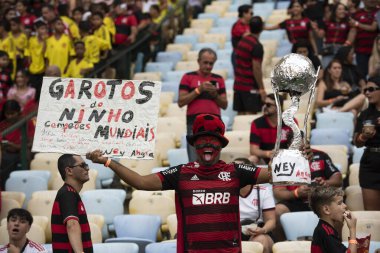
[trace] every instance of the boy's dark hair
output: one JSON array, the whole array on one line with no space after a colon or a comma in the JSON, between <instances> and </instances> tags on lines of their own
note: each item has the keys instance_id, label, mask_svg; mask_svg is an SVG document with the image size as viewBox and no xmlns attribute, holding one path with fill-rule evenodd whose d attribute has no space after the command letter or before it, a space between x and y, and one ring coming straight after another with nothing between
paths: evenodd
<instances>
[{"instance_id":1,"label":"boy's dark hair","mask_svg":"<svg viewBox=\"0 0 380 253\"><path fill-rule=\"evenodd\" d=\"M50 9L49 10L54 12L54 10L55 10L53 5L49 4L44 4L46 5L43 5L41 9L46 8Z\"/></svg>"},{"instance_id":2,"label":"boy's dark hair","mask_svg":"<svg viewBox=\"0 0 380 253\"><path fill-rule=\"evenodd\" d=\"M75 162L74 155L72 154L65 154L59 157L57 165L58 165L58 169L62 179L65 180L66 176L65 168L68 167L73 166Z\"/></svg>"},{"instance_id":3,"label":"boy's dark hair","mask_svg":"<svg viewBox=\"0 0 380 253\"><path fill-rule=\"evenodd\" d=\"M81 40L76 40L74 43L74 47L79 44L82 44L85 48L85 43Z\"/></svg>"},{"instance_id":4,"label":"boy's dark hair","mask_svg":"<svg viewBox=\"0 0 380 253\"><path fill-rule=\"evenodd\" d=\"M85 32L89 32L91 28L91 26L89 22L87 21L82 21L79 23L79 27L80 31Z\"/></svg>"},{"instance_id":5,"label":"boy's dark hair","mask_svg":"<svg viewBox=\"0 0 380 253\"><path fill-rule=\"evenodd\" d=\"M7 100L3 105L3 107L1 113L1 120L5 120L5 113L10 111L15 112L21 112L21 108L19 104L16 100Z\"/></svg>"},{"instance_id":6,"label":"boy's dark hair","mask_svg":"<svg viewBox=\"0 0 380 253\"><path fill-rule=\"evenodd\" d=\"M80 12L80 13L84 14L85 11L84 10L82 7L77 7L72 10L72 14L76 12Z\"/></svg>"},{"instance_id":7,"label":"boy's dark hair","mask_svg":"<svg viewBox=\"0 0 380 253\"><path fill-rule=\"evenodd\" d=\"M309 196L309 203L310 207L315 214L319 217L321 216L321 208L323 205L327 205L331 204L334 200L334 197L339 196L343 196L344 194L343 190L340 188L336 187L316 186L318 187L313 187Z\"/></svg>"},{"instance_id":8,"label":"boy's dark hair","mask_svg":"<svg viewBox=\"0 0 380 253\"><path fill-rule=\"evenodd\" d=\"M104 17L104 16L101 12L97 11L96 11L94 12L93 12L91 16L93 17L94 16L99 16L102 20Z\"/></svg>"},{"instance_id":9,"label":"boy's dark hair","mask_svg":"<svg viewBox=\"0 0 380 253\"><path fill-rule=\"evenodd\" d=\"M160 8L158 4L153 4L149 7L155 9L159 14L160 12Z\"/></svg>"},{"instance_id":10,"label":"boy's dark hair","mask_svg":"<svg viewBox=\"0 0 380 253\"><path fill-rule=\"evenodd\" d=\"M69 8L68 4L59 4L57 10L58 10L58 14L61 16L69 16Z\"/></svg>"},{"instance_id":11,"label":"boy's dark hair","mask_svg":"<svg viewBox=\"0 0 380 253\"><path fill-rule=\"evenodd\" d=\"M9 211L7 217L7 223L13 217L19 217L19 218L27 220L30 226L31 226L33 222L33 218L30 212L24 209L20 208L14 208Z\"/></svg>"},{"instance_id":12,"label":"boy's dark hair","mask_svg":"<svg viewBox=\"0 0 380 253\"><path fill-rule=\"evenodd\" d=\"M253 6L248 4L244 4L238 7L238 16L239 18L243 17L244 13L247 13L250 9L254 9L251 7Z\"/></svg>"},{"instance_id":13,"label":"boy's dark hair","mask_svg":"<svg viewBox=\"0 0 380 253\"><path fill-rule=\"evenodd\" d=\"M53 19L51 23L55 25L55 23L59 21L63 22L61 18L59 17L57 17Z\"/></svg>"},{"instance_id":14,"label":"boy's dark hair","mask_svg":"<svg viewBox=\"0 0 380 253\"><path fill-rule=\"evenodd\" d=\"M256 34L258 34L262 32L264 25L264 23L261 17L259 16L255 16L253 17L252 17L249 24L251 33Z\"/></svg>"},{"instance_id":15,"label":"boy's dark hair","mask_svg":"<svg viewBox=\"0 0 380 253\"><path fill-rule=\"evenodd\" d=\"M36 29L37 29L43 26L47 26L47 25L44 21L40 20L39 20L35 22L34 25Z\"/></svg>"}]
</instances>

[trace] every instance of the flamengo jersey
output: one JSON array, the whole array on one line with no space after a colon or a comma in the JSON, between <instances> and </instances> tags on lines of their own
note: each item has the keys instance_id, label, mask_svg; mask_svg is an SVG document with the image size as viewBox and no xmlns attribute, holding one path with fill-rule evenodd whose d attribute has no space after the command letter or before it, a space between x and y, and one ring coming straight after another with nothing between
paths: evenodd
<instances>
[{"instance_id":1,"label":"flamengo jersey","mask_svg":"<svg viewBox=\"0 0 380 253\"><path fill-rule=\"evenodd\" d=\"M211 252L215 253L232 252L236 253L241 252L241 243L239 205L239 192L240 188L248 184L255 184L257 180L260 170L254 166L229 164L220 161L216 164L209 167L203 166L196 162L169 168L167 170L157 173L162 182L163 190L167 190L172 189L176 190L176 210L178 222L177 237L177 252L181 252L202 253Z\"/></svg>"},{"instance_id":2,"label":"flamengo jersey","mask_svg":"<svg viewBox=\"0 0 380 253\"><path fill-rule=\"evenodd\" d=\"M52 245L54 253L69 253L73 252L68 236L66 226L67 221L71 219L75 219L79 222L81 230L81 236L84 253L92 253L93 251L91 237L90 227L88 222L85 208L78 192L71 186L65 183L59 190L53 205L51 220L52 241Z\"/></svg>"},{"instance_id":3,"label":"flamengo jersey","mask_svg":"<svg viewBox=\"0 0 380 253\"><path fill-rule=\"evenodd\" d=\"M23 253L48 253L48 251L41 245L32 241L27 239L27 244L26 244L24 249L20 252ZM5 253L9 251L8 250L9 244L0 247L0 251L1 253Z\"/></svg>"}]
</instances>

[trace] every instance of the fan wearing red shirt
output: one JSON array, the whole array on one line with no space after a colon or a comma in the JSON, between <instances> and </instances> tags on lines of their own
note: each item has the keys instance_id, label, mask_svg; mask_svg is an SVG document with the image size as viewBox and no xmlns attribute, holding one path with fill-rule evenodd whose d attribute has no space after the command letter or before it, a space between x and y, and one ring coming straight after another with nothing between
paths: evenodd
<instances>
[{"instance_id":1,"label":"fan wearing red shirt","mask_svg":"<svg viewBox=\"0 0 380 253\"><path fill-rule=\"evenodd\" d=\"M219 117L209 114L201 114L196 117L193 127L193 134L187 136L188 142L196 148L197 156L197 161L171 167L164 171L148 175L142 176L109 158L102 156L102 152L98 150L88 153L86 157L94 162L103 164L114 171L126 182L137 189L146 190L167 190L172 189L176 191L175 200L178 223L177 248L178 253L188 252L197 253L211 252L216 253L241 253L241 240L239 206L239 193L241 188L248 184L255 184L267 182L269 178L267 169L261 169L251 165L231 163L227 164L219 159L221 151L228 143L228 139L224 138L225 126Z\"/></svg>"},{"instance_id":2,"label":"fan wearing red shirt","mask_svg":"<svg viewBox=\"0 0 380 253\"><path fill-rule=\"evenodd\" d=\"M114 21L116 29L115 40L114 44L119 45L126 45L132 43L136 40L137 30L138 21L134 15L127 15L127 4L123 3L116 6L115 9L116 17Z\"/></svg>"}]
</instances>

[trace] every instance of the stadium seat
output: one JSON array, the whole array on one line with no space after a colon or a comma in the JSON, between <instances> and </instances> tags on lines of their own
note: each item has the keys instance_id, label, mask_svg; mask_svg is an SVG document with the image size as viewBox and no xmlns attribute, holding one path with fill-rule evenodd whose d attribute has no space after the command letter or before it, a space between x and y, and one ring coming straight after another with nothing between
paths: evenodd
<instances>
[{"instance_id":1,"label":"stadium seat","mask_svg":"<svg viewBox=\"0 0 380 253\"><path fill-rule=\"evenodd\" d=\"M219 6L213 5L207 5L205 9L205 13L216 13L220 16L224 16L224 14L226 11L228 7L229 6L222 6L224 5ZM218 0L217 2L219 2Z\"/></svg>"},{"instance_id":2,"label":"stadium seat","mask_svg":"<svg viewBox=\"0 0 380 253\"><path fill-rule=\"evenodd\" d=\"M86 198L95 198L98 196L105 196L103 197L112 196L117 197L120 201L123 204L126 198L126 191L123 189L97 189L95 190L90 190L86 191L81 194L83 196L81 197L86 196Z\"/></svg>"},{"instance_id":3,"label":"stadium seat","mask_svg":"<svg viewBox=\"0 0 380 253\"><path fill-rule=\"evenodd\" d=\"M169 71L173 70L174 64L173 62L148 62L145 67L145 71L148 72L160 72L163 74L168 71Z\"/></svg>"},{"instance_id":4,"label":"stadium seat","mask_svg":"<svg viewBox=\"0 0 380 253\"><path fill-rule=\"evenodd\" d=\"M178 61L175 67L176 72L177 71L188 71L186 72L196 71L199 67L198 62L196 61ZM179 87L179 82L178 85L177 83L178 87Z\"/></svg>"},{"instance_id":5,"label":"stadium seat","mask_svg":"<svg viewBox=\"0 0 380 253\"><path fill-rule=\"evenodd\" d=\"M230 10L232 11L225 12L224 16L222 17L227 18L237 18L238 16L238 12L236 11Z\"/></svg>"},{"instance_id":6,"label":"stadium seat","mask_svg":"<svg viewBox=\"0 0 380 253\"><path fill-rule=\"evenodd\" d=\"M90 169L96 170L98 173L96 179L96 189L102 189L100 188L110 187L111 183L112 184L115 173L113 171L108 168L107 168L102 164L97 163L93 163L92 161L87 159L84 157L82 157L84 161L88 164Z\"/></svg>"},{"instance_id":7,"label":"stadium seat","mask_svg":"<svg viewBox=\"0 0 380 253\"><path fill-rule=\"evenodd\" d=\"M41 177L41 178L45 179L46 183L48 183L50 179L51 175L51 172L46 170L19 170L11 172L10 177L17 176L34 176Z\"/></svg>"},{"instance_id":8,"label":"stadium seat","mask_svg":"<svg viewBox=\"0 0 380 253\"><path fill-rule=\"evenodd\" d=\"M181 52L177 52L173 51L174 52L158 52L156 59L157 62L169 62L173 64L173 67L178 61L182 60L182 54Z\"/></svg>"},{"instance_id":9,"label":"stadium seat","mask_svg":"<svg viewBox=\"0 0 380 253\"><path fill-rule=\"evenodd\" d=\"M348 209L352 211L360 211L364 210L364 205L363 200L361 187L358 185L350 185L352 186L348 186L345 190L345 197L346 195L345 204L346 204Z\"/></svg>"},{"instance_id":10,"label":"stadium seat","mask_svg":"<svg viewBox=\"0 0 380 253\"><path fill-rule=\"evenodd\" d=\"M216 33L209 33L204 35L202 41L200 42L207 43L215 43L217 44L219 49L224 49L225 43L227 39L227 35L223 33L218 34Z\"/></svg>"},{"instance_id":11,"label":"stadium seat","mask_svg":"<svg viewBox=\"0 0 380 253\"><path fill-rule=\"evenodd\" d=\"M190 24L190 28L194 28L205 29L207 33L207 31L213 26L214 21L215 20L210 18L208 19L204 18L206 19L192 19Z\"/></svg>"},{"instance_id":12,"label":"stadium seat","mask_svg":"<svg viewBox=\"0 0 380 253\"><path fill-rule=\"evenodd\" d=\"M242 253L262 253L263 251L263 245L261 243L252 241L242 241Z\"/></svg>"},{"instance_id":13,"label":"stadium seat","mask_svg":"<svg viewBox=\"0 0 380 253\"><path fill-rule=\"evenodd\" d=\"M360 163L360 161L365 149L365 147L361 147L359 148L355 146L353 146L353 154L352 163Z\"/></svg>"},{"instance_id":14,"label":"stadium seat","mask_svg":"<svg viewBox=\"0 0 380 253\"><path fill-rule=\"evenodd\" d=\"M371 241L380 241L380 211L355 211L354 210L353 215L357 218L356 231L357 234L362 233L367 233L371 234ZM349 230L346 224L344 224L342 231L342 238L344 241L348 240L349 234Z\"/></svg>"},{"instance_id":15,"label":"stadium seat","mask_svg":"<svg viewBox=\"0 0 380 253\"><path fill-rule=\"evenodd\" d=\"M314 230L318 223L319 219L312 211L305 211L301 212L293 212L285 213L280 216L280 221L285 233L287 240L297 240L303 237L312 237ZM293 225L297 223L297 226Z\"/></svg>"},{"instance_id":16,"label":"stadium seat","mask_svg":"<svg viewBox=\"0 0 380 253\"><path fill-rule=\"evenodd\" d=\"M360 164L358 163L354 163L356 164L351 164L349 168L349 185L359 185L359 168Z\"/></svg>"},{"instance_id":17,"label":"stadium seat","mask_svg":"<svg viewBox=\"0 0 380 253\"><path fill-rule=\"evenodd\" d=\"M103 242L102 235L102 230L97 224L89 222L90 229L91 233L91 239L92 243L101 243Z\"/></svg>"},{"instance_id":18,"label":"stadium seat","mask_svg":"<svg viewBox=\"0 0 380 253\"><path fill-rule=\"evenodd\" d=\"M165 74L163 82L164 81L173 82L179 84L182 78L185 73L190 72L188 71L170 71Z\"/></svg>"},{"instance_id":19,"label":"stadium seat","mask_svg":"<svg viewBox=\"0 0 380 253\"><path fill-rule=\"evenodd\" d=\"M201 40L206 33L206 29L200 28L185 28L183 34L186 35L191 35L198 36L198 41Z\"/></svg>"},{"instance_id":20,"label":"stadium seat","mask_svg":"<svg viewBox=\"0 0 380 253\"><path fill-rule=\"evenodd\" d=\"M189 43L192 45L192 49L197 42L198 44L198 36L196 35L176 35L174 41L174 43L178 44L182 44Z\"/></svg>"},{"instance_id":21,"label":"stadium seat","mask_svg":"<svg viewBox=\"0 0 380 253\"><path fill-rule=\"evenodd\" d=\"M21 192L13 191L5 191L1 192L1 198L17 200L16 201L21 205L19 206L23 206L25 199L25 193Z\"/></svg>"},{"instance_id":22,"label":"stadium seat","mask_svg":"<svg viewBox=\"0 0 380 253\"><path fill-rule=\"evenodd\" d=\"M219 17L219 14L215 13L201 13L198 15L198 19L212 19L213 21L214 24L215 22Z\"/></svg>"},{"instance_id":23,"label":"stadium seat","mask_svg":"<svg viewBox=\"0 0 380 253\"><path fill-rule=\"evenodd\" d=\"M19 175L8 178L6 182L5 189L7 191L16 191L23 192L25 195L25 203L24 201L23 207L25 208L27 204L31 197L32 193L36 191L47 190L48 188L48 182L43 178L38 176L30 175Z\"/></svg>"},{"instance_id":24,"label":"stadium seat","mask_svg":"<svg viewBox=\"0 0 380 253\"><path fill-rule=\"evenodd\" d=\"M214 50L215 52L217 51L219 47L217 43L211 42L198 42L198 43L194 45L194 50L198 51L204 48L210 48Z\"/></svg>"},{"instance_id":25,"label":"stadium seat","mask_svg":"<svg viewBox=\"0 0 380 253\"><path fill-rule=\"evenodd\" d=\"M158 119L157 126L157 130L161 133L166 132L173 133L175 134L175 138L177 143L180 143L181 137L183 133L186 133L186 126L185 119L177 117L159 117Z\"/></svg>"},{"instance_id":26,"label":"stadium seat","mask_svg":"<svg viewBox=\"0 0 380 253\"><path fill-rule=\"evenodd\" d=\"M233 25L237 20L237 16L236 18L220 18L217 20L216 27L225 27L227 29L231 29Z\"/></svg>"},{"instance_id":27,"label":"stadium seat","mask_svg":"<svg viewBox=\"0 0 380 253\"><path fill-rule=\"evenodd\" d=\"M310 253L311 243L311 241L284 241L282 242L278 242L274 244L272 249L273 251L273 253Z\"/></svg>"},{"instance_id":28,"label":"stadium seat","mask_svg":"<svg viewBox=\"0 0 380 253\"><path fill-rule=\"evenodd\" d=\"M155 243L148 244L145 249L145 253L176 253L177 248L176 241L172 241L168 242L164 241L163 242Z\"/></svg>"},{"instance_id":29,"label":"stadium seat","mask_svg":"<svg viewBox=\"0 0 380 253\"><path fill-rule=\"evenodd\" d=\"M87 218L89 223L91 223L95 224L102 230L104 226L105 222L104 216L103 215L95 214L87 214Z\"/></svg>"},{"instance_id":30,"label":"stadium seat","mask_svg":"<svg viewBox=\"0 0 380 253\"><path fill-rule=\"evenodd\" d=\"M142 72L138 73L135 73L133 76L133 80L146 80L157 81L161 81L162 77L162 76L161 72Z\"/></svg>"},{"instance_id":31,"label":"stadium seat","mask_svg":"<svg viewBox=\"0 0 380 253\"><path fill-rule=\"evenodd\" d=\"M212 27L208 32L208 34L221 34L225 35L225 37L224 44L219 46L220 49L218 50L223 50L223 49L225 46L225 41L230 41L231 39L231 32L227 30L223 27Z\"/></svg>"},{"instance_id":32,"label":"stadium seat","mask_svg":"<svg viewBox=\"0 0 380 253\"><path fill-rule=\"evenodd\" d=\"M187 106L179 107L177 103L173 103L169 105L165 116L168 117L177 117L186 118L186 116Z\"/></svg>"},{"instance_id":33,"label":"stadium seat","mask_svg":"<svg viewBox=\"0 0 380 253\"><path fill-rule=\"evenodd\" d=\"M174 102L176 103L178 100L179 87L179 83L170 81L166 81L162 82L161 92L170 92L174 94L173 101Z\"/></svg>"},{"instance_id":34,"label":"stadium seat","mask_svg":"<svg viewBox=\"0 0 380 253\"><path fill-rule=\"evenodd\" d=\"M233 125L232 126L232 130L234 131L238 130L243 131L250 131L251 127L251 123L256 119L262 116L262 114L255 114L253 115L238 115L234 117Z\"/></svg>"},{"instance_id":35,"label":"stadium seat","mask_svg":"<svg viewBox=\"0 0 380 253\"><path fill-rule=\"evenodd\" d=\"M186 148L181 148L177 149L170 149L167 151L168 155L169 165L170 167L175 166L182 164L185 164L189 162L189 160Z\"/></svg>"},{"instance_id":36,"label":"stadium seat","mask_svg":"<svg viewBox=\"0 0 380 253\"><path fill-rule=\"evenodd\" d=\"M249 130L245 131L241 130L237 130L235 131L227 131L225 132L225 136L229 141L228 148L245 148L249 153L250 145L250 132Z\"/></svg>"},{"instance_id":37,"label":"stadium seat","mask_svg":"<svg viewBox=\"0 0 380 253\"><path fill-rule=\"evenodd\" d=\"M13 199L3 198L1 198L1 205L0 216L0 220L7 217L9 210L13 209L14 208L21 208L21 206L19 202Z\"/></svg>"},{"instance_id":38,"label":"stadium seat","mask_svg":"<svg viewBox=\"0 0 380 253\"><path fill-rule=\"evenodd\" d=\"M230 79L234 79L234 71L233 66L231 62L231 58L221 58L215 62L213 70L223 69L227 70L228 76L226 76Z\"/></svg>"},{"instance_id":39,"label":"stadium seat","mask_svg":"<svg viewBox=\"0 0 380 253\"><path fill-rule=\"evenodd\" d=\"M316 128L319 129L332 129L330 128L338 129L341 131L348 131L348 134L351 140L353 134L354 126L354 117L352 113L350 112L333 112L329 113L325 112L327 113L320 113L316 114L317 119L316 124Z\"/></svg>"},{"instance_id":40,"label":"stadium seat","mask_svg":"<svg viewBox=\"0 0 380 253\"><path fill-rule=\"evenodd\" d=\"M93 246L94 253L138 253L139 251L139 247L137 244L133 243L94 243Z\"/></svg>"},{"instance_id":41,"label":"stadium seat","mask_svg":"<svg viewBox=\"0 0 380 253\"><path fill-rule=\"evenodd\" d=\"M174 148L178 145L177 141L174 134L173 133L165 132L159 132L156 136L156 141L155 146L156 154L160 160L162 164L168 164L168 156L167 151Z\"/></svg>"},{"instance_id":42,"label":"stadium seat","mask_svg":"<svg viewBox=\"0 0 380 253\"><path fill-rule=\"evenodd\" d=\"M178 223L176 214L171 214L167 217L167 221L166 222L168 226L170 237L172 239L174 239L176 237L177 233L177 227Z\"/></svg>"},{"instance_id":43,"label":"stadium seat","mask_svg":"<svg viewBox=\"0 0 380 253\"><path fill-rule=\"evenodd\" d=\"M186 60L187 52L191 50L192 46L192 44L191 43L188 43L184 44L168 44L166 48L166 52L171 52L175 51L176 52L180 52L182 55L182 60Z\"/></svg>"},{"instance_id":44,"label":"stadium seat","mask_svg":"<svg viewBox=\"0 0 380 253\"><path fill-rule=\"evenodd\" d=\"M343 131L339 129L313 129L311 132L311 137L310 144L313 145L345 145L350 152L351 149L350 138L348 134L348 132Z\"/></svg>"},{"instance_id":45,"label":"stadium seat","mask_svg":"<svg viewBox=\"0 0 380 253\"><path fill-rule=\"evenodd\" d=\"M115 216L113 222L115 226L116 237L120 238L121 237L133 237L143 239L147 239L155 242L157 237L157 233L160 227L161 222L161 218L157 215L135 214L131 214L129 215L119 215Z\"/></svg>"},{"instance_id":46,"label":"stadium seat","mask_svg":"<svg viewBox=\"0 0 380 253\"><path fill-rule=\"evenodd\" d=\"M250 148L242 147L230 147L226 146L228 147L222 149L220 159L226 162L226 163L230 163L234 161L235 159L240 158L246 158L250 156L249 149Z\"/></svg>"}]
</instances>

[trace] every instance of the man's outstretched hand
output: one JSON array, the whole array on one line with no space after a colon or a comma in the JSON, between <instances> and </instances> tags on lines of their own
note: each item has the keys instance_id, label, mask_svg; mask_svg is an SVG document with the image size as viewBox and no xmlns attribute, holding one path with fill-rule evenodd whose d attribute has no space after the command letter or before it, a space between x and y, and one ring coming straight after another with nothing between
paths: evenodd
<instances>
[{"instance_id":1,"label":"man's outstretched hand","mask_svg":"<svg viewBox=\"0 0 380 253\"><path fill-rule=\"evenodd\" d=\"M90 160L95 163L105 164L106 163L108 158L103 156L101 150L96 150L91 152L90 152L86 154L86 158Z\"/></svg>"}]
</instances>

